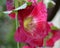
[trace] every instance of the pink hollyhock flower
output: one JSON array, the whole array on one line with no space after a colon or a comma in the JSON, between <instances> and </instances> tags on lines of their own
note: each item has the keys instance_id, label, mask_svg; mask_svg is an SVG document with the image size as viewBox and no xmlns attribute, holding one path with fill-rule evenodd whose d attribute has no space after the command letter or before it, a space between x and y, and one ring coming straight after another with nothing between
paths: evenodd
<instances>
[{"instance_id":1,"label":"pink hollyhock flower","mask_svg":"<svg viewBox=\"0 0 60 48\"><path fill-rule=\"evenodd\" d=\"M48 24L46 20L47 19L47 11L46 11L46 8L45 5L43 4L43 2L40 2L38 5L34 7L34 9L32 10L32 12L29 14L25 16L23 13L23 12L26 13L26 11L23 10L22 14L21 14L21 10L20 11L18 11L18 18L20 23L19 31L15 33L15 40L19 42L25 42L25 43L28 43L29 45L31 45L31 46L43 46L43 39L44 39L44 37L48 34L48 32L50 32L50 26ZM26 19L30 17L30 19L32 18L32 21L31 22L27 23L28 28L24 27L24 23L25 21L24 20L29 20L29 19ZM23 38L24 35L24 38ZM23 26L21 27L21 26ZM23 35L23 34L25 34ZM27 11L28 12L28 11ZM29 29L28 29L29 28Z\"/></svg>"},{"instance_id":2,"label":"pink hollyhock flower","mask_svg":"<svg viewBox=\"0 0 60 48\"><path fill-rule=\"evenodd\" d=\"M26 9L20 10L18 12L18 20L20 24L20 25L16 31L14 37L17 42L22 42L30 45L31 46L35 47L42 46L43 46L43 42L44 36L45 38L48 34L49 31L50 33L50 27L48 23L47 22L47 10L44 3L42 1L40 2L39 3L35 5L31 4L33 5L27 7ZM7 4L7 9L11 10L15 7L14 6L10 7L12 9L9 9L8 4L8 3ZM14 17L16 16L12 13L11 15L10 13L10 17L16 18ZM12 0L8 0L6 1L9 2L10 5L10 1Z\"/></svg>"},{"instance_id":3,"label":"pink hollyhock flower","mask_svg":"<svg viewBox=\"0 0 60 48\"><path fill-rule=\"evenodd\" d=\"M52 32L52 36L48 41L47 39L46 45L49 46L53 47L55 42L60 39L60 30L52 30L51 34Z\"/></svg>"}]
</instances>

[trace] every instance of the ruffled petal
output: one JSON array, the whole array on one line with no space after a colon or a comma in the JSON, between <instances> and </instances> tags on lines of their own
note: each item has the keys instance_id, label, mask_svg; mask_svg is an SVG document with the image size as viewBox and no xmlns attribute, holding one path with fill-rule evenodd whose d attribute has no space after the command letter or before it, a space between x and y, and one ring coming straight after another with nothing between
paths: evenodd
<instances>
[{"instance_id":1,"label":"ruffled petal","mask_svg":"<svg viewBox=\"0 0 60 48\"><path fill-rule=\"evenodd\" d=\"M34 38L36 39L32 39L28 42L31 46L36 47L42 47L43 45L43 39L39 38Z\"/></svg>"},{"instance_id":2,"label":"ruffled petal","mask_svg":"<svg viewBox=\"0 0 60 48\"><path fill-rule=\"evenodd\" d=\"M13 9L14 8L14 4L13 0L6 0L7 11L8 9L9 11Z\"/></svg>"},{"instance_id":3,"label":"ruffled petal","mask_svg":"<svg viewBox=\"0 0 60 48\"><path fill-rule=\"evenodd\" d=\"M24 32L23 28L19 27L15 33L14 37L17 42L26 42L27 38L27 37Z\"/></svg>"},{"instance_id":4,"label":"ruffled petal","mask_svg":"<svg viewBox=\"0 0 60 48\"><path fill-rule=\"evenodd\" d=\"M29 6L25 9L19 10L18 13L18 18L19 20L21 16L22 21L23 20L30 15L32 11L34 8L34 6Z\"/></svg>"},{"instance_id":5,"label":"ruffled petal","mask_svg":"<svg viewBox=\"0 0 60 48\"><path fill-rule=\"evenodd\" d=\"M55 42L60 39L60 30L52 30L51 34L52 32L52 37L51 38L47 40L46 45L47 46L53 47Z\"/></svg>"},{"instance_id":6,"label":"ruffled petal","mask_svg":"<svg viewBox=\"0 0 60 48\"><path fill-rule=\"evenodd\" d=\"M47 21L47 10L45 4L43 2L39 2L41 3L37 3L39 4L37 5L36 6L32 12L32 16L34 17L34 20L38 22L43 21Z\"/></svg>"},{"instance_id":7,"label":"ruffled petal","mask_svg":"<svg viewBox=\"0 0 60 48\"><path fill-rule=\"evenodd\" d=\"M7 11L13 10L14 8L14 0L6 0L6 5ZM8 15L13 19L15 18L15 13L11 13L11 14Z\"/></svg>"}]
</instances>

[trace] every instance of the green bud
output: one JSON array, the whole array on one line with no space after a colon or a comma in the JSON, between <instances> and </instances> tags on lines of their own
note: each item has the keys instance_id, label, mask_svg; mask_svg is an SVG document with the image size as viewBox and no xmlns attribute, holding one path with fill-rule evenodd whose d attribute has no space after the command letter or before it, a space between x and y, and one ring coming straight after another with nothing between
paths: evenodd
<instances>
[{"instance_id":1,"label":"green bud","mask_svg":"<svg viewBox=\"0 0 60 48\"><path fill-rule=\"evenodd\" d=\"M27 2L28 7L29 6L32 5L32 2Z\"/></svg>"},{"instance_id":2,"label":"green bud","mask_svg":"<svg viewBox=\"0 0 60 48\"><path fill-rule=\"evenodd\" d=\"M55 6L55 2L54 1L50 1L48 4L48 8L51 8Z\"/></svg>"}]
</instances>

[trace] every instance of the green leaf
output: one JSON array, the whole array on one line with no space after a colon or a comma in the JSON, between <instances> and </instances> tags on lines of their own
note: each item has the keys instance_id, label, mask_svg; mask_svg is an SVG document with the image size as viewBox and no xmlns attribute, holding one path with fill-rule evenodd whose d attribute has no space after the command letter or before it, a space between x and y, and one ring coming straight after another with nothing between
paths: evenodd
<instances>
[{"instance_id":1,"label":"green leaf","mask_svg":"<svg viewBox=\"0 0 60 48\"><path fill-rule=\"evenodd\" d=\"M20 6L26 2L25 0L20 0L18 1L19 5Z\"/></svg>"},{"instance_id":2,"label":"green leaf","mask_svg":"<svg viewBox=\"0 0 60 48\"><path fill-rule=\"evenodd\" d=\"M54 7L55 3L52 1L48 3L48 8L50 8Z\"/></svg>"},{"instance_id":3,"label":"green leaf","mask_svg":"<svg viewBox=\"0 0 60 48\"><path fill-rule=\"evenodd\" d=\"M27 2L28 7L29 6L32 5L32 2Z\"/></svg>"},{"instance_id":4,"label":"green leaf","mask_svg":"<svg viewBox=\"0 0 60 48\"><path fill-rule=\"evenodd\" d=\"M52 30L56 30L59 29L55 26L52 26L51 28Z\"/></svg>"},{"instance_id":5,"label":"green leaf","mask_svg":"<svg viewBox=\"0 0 60 48\"><path fill-rule=\"evenodd\" d=\"M41 0L38 0L39 3Z\"/></svg>"},{"instance_id":6,"label":"green leaf","mask_svg":"<svg viewBox=\"0 0 60 48\"><path fill-rule=\"evenodd\" d=\"M54 6L55 4L55 2L51 0L44 0L44 2L47 8L50 8Z\"/></svg>"},{"instance_id":7,"label":"green leaf","mask_svg":"<svg viewBox=\"0 0 60 48\"><path fill-rule=\"evenodd\" d=\"M48 8L48 3L52 0L44 0L44 2L47 8Z\"/></svg>"}]
</instances>

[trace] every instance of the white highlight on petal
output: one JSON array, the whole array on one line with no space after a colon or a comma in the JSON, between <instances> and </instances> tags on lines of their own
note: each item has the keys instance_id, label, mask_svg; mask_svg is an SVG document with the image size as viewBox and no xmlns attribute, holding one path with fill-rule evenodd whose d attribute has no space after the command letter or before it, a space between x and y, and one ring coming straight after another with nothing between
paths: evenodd
<instances>
[{"instance_id":1,"label":"white highlight on petal","mask_svg":"<svg viewBox=\"0 0 60 48\"><path fill-rule=\"evenodd\" d=\"M27 7L27 3L26 3L21 6L13 10L15 10L25 9Z\"/></svg>"},{"instance_id":2,"label":"white highlight on petal","mask_svg":"<svg viewBox=\"0 0 60 48\"><path fill-rule=\"evenodd\" d=\"M9 14L13 12L11 11L5 11L2 13L7 14Z\"/></svg>"},{"instance_id":3,"label":"white highlight on petal","mask_svg":"<svg viewBox=\"0 0 60 48\"><path fill-rule=\"evenodd\" d=\"M15 11L19 10L24 9L27 7L27 3L25 3L19 7L15 9L14 10ZM5 14L9 14L13 12L13 10L12 10L8 11L4 11L3 13Z\"/></svg>"}]
</instances>

